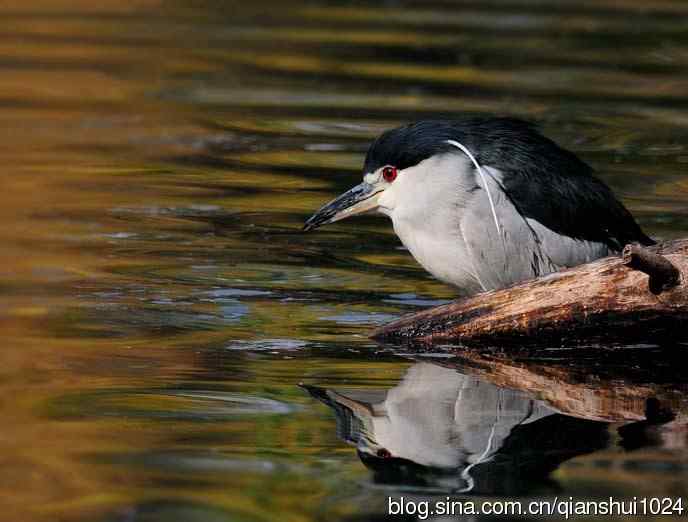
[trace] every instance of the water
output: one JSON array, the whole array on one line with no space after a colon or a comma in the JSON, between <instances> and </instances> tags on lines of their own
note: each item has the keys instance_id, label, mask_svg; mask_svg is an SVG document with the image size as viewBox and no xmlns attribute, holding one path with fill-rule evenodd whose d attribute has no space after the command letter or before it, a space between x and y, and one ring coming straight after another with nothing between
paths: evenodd
<instances>
[{"instance_id":1,"label":"water","mask_svg":"<svg viewBox=\"0 0 688 522\"><path fill-rule=\"evenodd\" d=\"M533 119L551 136L591 162L653 236L665 238L687 236L688 88L688 5L681 1L645 2L639 0L547 3L509 0L489 2L156 2L5 2L0 43L3 188L0 198L0 322L4 339L0 380L4 425L0 438L0 504L6 519L26 521L365 520L384 515L387 495L436 499L474 484L459 498L508 498L686 495L685 381L680 354L637 349L635 355L591 354L578 367L558 351L533 360L401 356L366 339L369 329L404 313L450 300L453 291L428 277L401 248L384 219L362 218L303 236L299 227L314 208L359 180L363 150L379 131L409 119L502 113ZM330 395L377 406L382 429L329 399Z\"/></svg>"}]
</instances>

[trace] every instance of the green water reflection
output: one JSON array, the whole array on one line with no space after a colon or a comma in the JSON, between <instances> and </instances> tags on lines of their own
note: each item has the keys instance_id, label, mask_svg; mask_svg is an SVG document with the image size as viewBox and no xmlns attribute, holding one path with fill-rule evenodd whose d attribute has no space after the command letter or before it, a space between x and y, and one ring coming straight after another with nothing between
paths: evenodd
<instances>
[{"instance_id":1,"label":"green water reflection","mask_svg":"<svg viewBox=\"0 0 688 522\"><path fill-rule=\"evenodd\" d=\"M405 480L403 471L377 471L344 441L331 406L309 396L298 382L380 404L408 381L417 363L367 341L367 330L402 314L451 299L453 292L421 271L380 218L364 218L307 235L299 233L303 221L317 206L356 181L367 142L383 129L409 119L507 113L536 120L547 133L591 162L652 236L667 238L687 236L688 90L688 5L680 1L600 1L380 2L299 1L218 2L80 1L11 3L1 6L4 30L0 42L3 189L0 193L0 321L4 342L0 378L5 425L0 435L0 505L7 520L38 521L286 520L363 520L384 516L386 496L404 492L421 497L464 487L458 465L439 482ZM680 356L658 369L665 356L652 352L635 360L607 361L596 375L580 375L564 365L490 363L488 373L475 361L444 365L444 384L463 379L476 397L482 389L557 413L534 435L504 423L502 436L538 473L491 467L489 482L506 487L467 492L501 499L501 495L685 495L686 461ZM419 395L421 408L445 413L451 399ZM542 437L555 423L572 444L567 451ZM450 433L452 441L473 433L476 453L485 432L478 428Z\"/></svg>"}]
</instances>

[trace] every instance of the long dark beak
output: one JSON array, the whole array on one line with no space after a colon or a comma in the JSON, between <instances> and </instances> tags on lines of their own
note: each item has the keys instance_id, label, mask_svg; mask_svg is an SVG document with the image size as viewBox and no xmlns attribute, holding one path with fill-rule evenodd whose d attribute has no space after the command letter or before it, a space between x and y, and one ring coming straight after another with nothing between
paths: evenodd
<instances>
[{"instance_id":1,"label":"long dark beak","mask_svg":"<svg viewBox=\"0 0 688 522\"><path fill-rule=\"evenodd\" d=\"M357 416L363 417L366 416L375 416L374 409L370 404L352 399L332 390L327 389L316 386L299 383L298 386L304 389L314 398L332 407L336 404L347 407Z\"/></svg>"},{"instance_id":2,"label":"long dark beak","mask_svg":"<svg viewBox=\"0 0 688 522\"><path fill-rule=\"evenodd\" d=\"M309 231L326 224L330 223L355 215L360 214L378 209L378 200L383 188L364 182L363 182L338 197L325 205L307 220L303 228L304 231Z\"/></svg>"}]
</instances>

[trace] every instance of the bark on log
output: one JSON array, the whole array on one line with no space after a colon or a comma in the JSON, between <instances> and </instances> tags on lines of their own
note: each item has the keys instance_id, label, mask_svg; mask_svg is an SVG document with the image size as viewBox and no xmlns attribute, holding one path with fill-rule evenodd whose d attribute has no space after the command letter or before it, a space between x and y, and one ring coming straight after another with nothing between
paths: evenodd
<instances>
[{"instance_id":1,"label":"bark on log","mask_svg":"<svg viewBox=\"0 0 688 522\"><path fill-rule=\"evenodd\" d=\"M688 240L677 240L646 248L634 246L626 249L622 256L610 257L503 289L483 293L401 318L373 331L371 337L389 342L459 343L465 345L503 347L507 345L545 346L675 342L688 340Z\"/></svg>"}]
</instances>

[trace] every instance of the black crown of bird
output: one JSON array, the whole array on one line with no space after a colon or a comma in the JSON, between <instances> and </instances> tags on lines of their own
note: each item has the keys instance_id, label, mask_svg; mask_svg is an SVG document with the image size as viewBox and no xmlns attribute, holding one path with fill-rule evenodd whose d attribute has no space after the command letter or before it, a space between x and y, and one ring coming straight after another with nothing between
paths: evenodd
<instances>
[{"instance_id":1,"label":"black crown of bird","mask_svg":"<svg viewBox=\"0 0 688 522\"><path fill-rule=\"evenodd\" d=\"M323 206L304 224L305 231L358 214L379 213L391 218L395 231L404 245L429 273L468 294L502 287L619 252L627 243L654 244L607 185L594 175L593 169L575 155L541 134L533 124L513 118L471 118L459 120L429 120L415 122L384 132L369 147L363 167L363 182Z\"/></svg>"}]
</instances>

